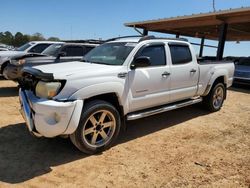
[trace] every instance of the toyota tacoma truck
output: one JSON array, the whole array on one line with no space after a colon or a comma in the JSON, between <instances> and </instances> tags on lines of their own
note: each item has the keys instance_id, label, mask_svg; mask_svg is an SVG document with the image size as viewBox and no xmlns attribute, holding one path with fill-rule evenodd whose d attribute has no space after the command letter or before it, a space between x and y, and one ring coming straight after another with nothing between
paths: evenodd
<instances>
[{"instance_id":1,"label":"toyota tacoma truck","mask_svg":"<svg viewBox=\"0 0 250 188\"><path fill-rule=\"evenodd\" d=\"M66 63L37 66L32 68L23 68L24 82L19 92L22 113L30 132L37 136L51 137L62 136L69 136L74 145L84 153L92 154L103 151L113 145L126 121L135 120L197 103L203 102L204 106L212 112L220 110L226 97L227 88L232 85L234 70L233 62L215 62L204 60L198 63L193 47L189 42L175 39L166 39L151 37L143 37L139 38L122 38L102 44L85 55L83 62Z\"/></svg>"}]
</instances>

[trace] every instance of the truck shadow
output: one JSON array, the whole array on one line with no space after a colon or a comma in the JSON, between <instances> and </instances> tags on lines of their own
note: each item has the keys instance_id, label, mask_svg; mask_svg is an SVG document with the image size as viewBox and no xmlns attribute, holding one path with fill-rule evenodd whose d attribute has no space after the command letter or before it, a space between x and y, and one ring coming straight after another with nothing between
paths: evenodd
<instances>
[{"instance_id":1,"label":"truck shadow","mask_svg":"<svg viewBox=\"0 0 250 188\"><path fill-rule=\"evenodd\" d=\"M152 116L145 118L127 122L127 128L125 134L122 134L119 143L123 143L143 136L159 131L163 129L171 127L200 116L206 115L210 112L204 110L200 107L200 103L196 105L190 106L183 108L167 112L153 116Z\"/></svg>"},{"instance_id":2,"label":"truck shadow","mask_svg":"<svg viewBox=\"0 0 250 188\"><path fill-rule=\"evenodd\" d=\"M78 151L68 139L56 138L55 139L37 138L31 136L26 129L24 123L9 125L0 129L0 181L14 184L26 181L38 176L48 173L52 171L51 167L68 163L79 159L84 160L84 158L89 156ZM202 110L196 106L185 107L185 108L138 120L127 123L127 130L123 133L118 141L117 145L121 144L140 137L159 131L200 116L207 115L206 111Z\"/></svg>"},{"instance_id":3,"label":"truck shadow","mask_svg":"<svg viewBox=\"0 0 250 188\"><path fill-rule=\"evenodd\" d=\"M237 92L242 92L243 93L250 94L250 85L246 85L234 84L233 87L230 87L229 90Z\"/></svg>"},{"instance_id":4,"label":"truck shadow","mask_svg":"<svg viewBox=\"0 0 250 188\"><path fill-rule=\"evenodd\" d=\"M18 94L18 87L0 87L0 97L11 97L19 95Z\"/></svg>"}]
</instances>

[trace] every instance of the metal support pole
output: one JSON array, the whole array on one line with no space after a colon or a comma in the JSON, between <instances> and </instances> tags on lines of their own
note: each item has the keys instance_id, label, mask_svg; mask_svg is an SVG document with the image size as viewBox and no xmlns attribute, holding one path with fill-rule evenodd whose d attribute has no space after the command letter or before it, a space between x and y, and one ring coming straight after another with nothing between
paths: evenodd
<instances>
[{"instance_id":1,"label":"metal support pole","mask_svg":"<svg viewBox=\"0 0 250 188\"><path fill-rule=\"evenodd\" d=\"M148 30L144 29L143 30L143 36L147 36L148 34Z\"/></svg>"},{"instance_id":2,"label":"metal support pole","mask_svg":"<svg viewBox=\"0 0 250 188\"><path fill-rule=\"evenodd\" d=\"M227 33L228 25L229 24L225 23L220 26L219 40L217 54L217 58L215 59L219 60L222 60L224 51L225 44Z\"/></svg>"},{"instance_id":3,"label":"metal support pole","mask_svg":"<svg viewBox=\"0 0 250 188\"><path fill-rule=\"evenodd\" d=\"M203 37L202 36L201 41L200 48L199 57L202 57L203 55L204 44L205 38Z\"/></svg>"}]
</instances>

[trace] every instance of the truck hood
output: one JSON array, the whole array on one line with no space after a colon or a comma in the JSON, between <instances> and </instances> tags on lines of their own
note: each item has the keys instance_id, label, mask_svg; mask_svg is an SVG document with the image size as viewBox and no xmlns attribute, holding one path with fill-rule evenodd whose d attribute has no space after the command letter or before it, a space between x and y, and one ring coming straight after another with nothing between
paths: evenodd
<instances>
[{"instance_id":1,"label":"truck hood","mask_svg":"<svg viewBox=\"0 0 250 188\"><path fill-rule=\"evenodd\" d=\"M47 55L35 53L17 53L19 54L15 54L10 57L12 60L16 60L26 58L26 60L32 59L31 60L33 59L31 58L44 58L48 57Z\"/></svg>"},{"instance_id":2,"label":"truck hood","mask_svg":"<svg viewBox=\"0 0 250 188\"><path fill-rule=\"evenodd\" d=\"M106 65L91 63L85 62L75 61L73 62L68 62L57 64L34 66L33 68L37 69L43 72L44 73L49 73L53 74L54 79L67 79L71 77L73 78L82 77L89 77L93 76L98 75L108 74L112 72L114 73L118 71L122 67L118 66Z\"/></svg>"},{"instance_id":3,"label":"truck hood","mask_svg":"<svg viewBox=\"0 0 250 188\"><path fill-rule=\"evenodd\" d=\"M13 57L17 55L24 55L28 52L18 51L1 51L0 53L0 57Z\"/></svg>"}]
</instances>

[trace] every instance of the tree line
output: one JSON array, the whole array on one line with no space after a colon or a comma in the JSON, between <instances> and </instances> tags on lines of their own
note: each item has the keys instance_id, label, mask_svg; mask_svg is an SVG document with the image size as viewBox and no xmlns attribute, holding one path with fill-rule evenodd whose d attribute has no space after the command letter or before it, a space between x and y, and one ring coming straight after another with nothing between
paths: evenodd
<instances>
[{"instance_id":1,"label":"tree line","mask_svg":"<svg viewBox=\"0 0 250 188\"><path fill-rule=\"evenodd\" d=\"M15 32L17 33L13 35L10 31L6 31L4 32L0 32L0 43L1 43L12 46L17 47L18 47L30 41L43 41L47 40L52 41L60 41L60 39L56 37L50 37L46 39L42 34L37 32L32 35L26 34L24 34L20 32Z\"/></svg>"}]
</instances>

